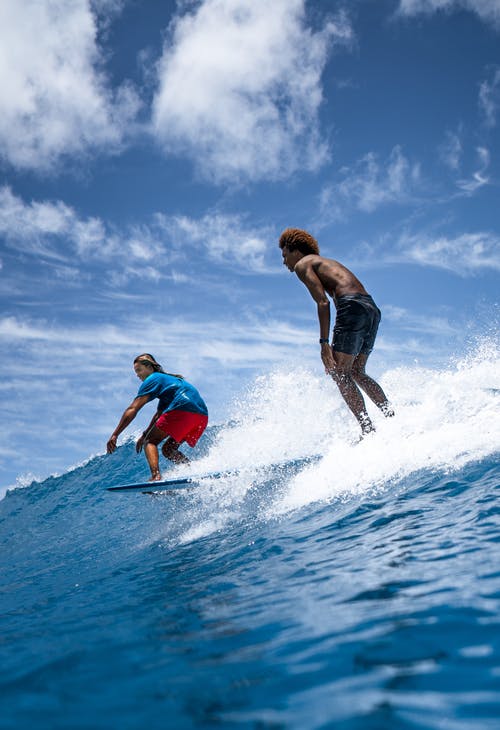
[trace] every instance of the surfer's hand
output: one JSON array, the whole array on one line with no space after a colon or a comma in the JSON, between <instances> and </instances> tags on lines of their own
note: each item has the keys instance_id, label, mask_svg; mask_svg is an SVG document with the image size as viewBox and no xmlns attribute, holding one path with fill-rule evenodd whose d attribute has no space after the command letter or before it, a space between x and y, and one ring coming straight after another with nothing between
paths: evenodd
<instances>
[{"instance_id":1,"label":"surfer's hand","mask_svg":"<svg viewBox=\"0 0 500 730\"><path fill-rule=\"evenodd\" d=\"M117 446L116 444L117 438L115 435L111 436L107 443L107 453L109 454L113 453L116 450Z\"/></svg>"},{"instance_id":2,"label":"surfer's hand","mask_svg":"<svg viewBox=\"0 0 500 730\"><path fill-rule=\"evenodd\" d=\"M143 434L137 441L136 444L136 453L140 453L142 450L145 438Z\"/></svg>"},{"instance_id":3,"label":"surfer's hand","mask_svg":"<svg viewBox=\"0 0 500 730\"><path fill-rule=\"evenodd\" d=\"M335 365L333 357L331 348L328 343L324 343L321 348L321 358L325 368L325 372L331 375L335 369Z\"/></svg>"}]
</instances>

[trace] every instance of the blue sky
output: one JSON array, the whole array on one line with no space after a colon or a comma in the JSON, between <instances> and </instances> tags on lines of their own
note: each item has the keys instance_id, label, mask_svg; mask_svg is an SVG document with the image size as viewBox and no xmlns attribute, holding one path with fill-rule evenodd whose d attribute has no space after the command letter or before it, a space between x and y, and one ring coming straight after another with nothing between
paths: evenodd
<instances>
[{"instance_id":1,"label":"blue sky","mask_svg":"<svg viewBox=\"0 0 500 730\"><path fill-rule=\"evenodd\" d=\"M357 1L251 0L3 0L0 10L0 274L3 417L0 426L0 483L4 486L23 475L47 476L101 451L119 416L137 390L131 362L138 352L150 351L171 371L184 373L205 395L214 423L230 415L235 399L256 377L280 369L292 374L300 364L321 377L315 306L304 287L282 265L277 240L285 226L304 227L317 236L322 252L354 269L383 311L383 322L370 367L374 374L418 363L440 368L497 332L500 259L499 184L500 64L500 0L376 0Z\"/></svg>"}]
</instances>

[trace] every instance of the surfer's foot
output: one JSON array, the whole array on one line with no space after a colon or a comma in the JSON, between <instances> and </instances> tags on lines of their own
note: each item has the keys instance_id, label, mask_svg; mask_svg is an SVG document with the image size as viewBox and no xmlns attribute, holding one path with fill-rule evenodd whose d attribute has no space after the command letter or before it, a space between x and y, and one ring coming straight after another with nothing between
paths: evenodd
<instances>
[{"instance_id":1,"label":"surfer's foot","mask_svg":"<svg viewBox=\"0 0 500 730\"><path fill-rule=\"evenodd\" d=\"M375 434L377 429L373 428L371 430L367 431L362 431L357 442L358 443L362 442L366 437L367 436L371 434Z\"/></svg>"},{"instance_id":2,"label":"surfer's foot","mask_svg":"<svg viewBox=\"0 0 500 730\"><path fill-rule=\"evenodd\" d=\"M380 408L385 417L393 417L395 414L395 412L391 405L390 405L388 401L387 402L383 404Z\"/></svg>"},{"instance_id":3,"label":"surfer's foot","mask_svg":"<svg viewBox=\"0 0 500 730\"><path fill-rule=\"evenodd\" d=\"M371 420L366 412L362 412L358 420L361 428L362 434L362 438L369 433L374 432L375 428Z\"/></svg>"},{"instance_id":4,"label":"surfer's foot","mask_svg":"<svg viewBox=\"0 0 500 730\"><path fill-rule=\"evenodd\" d=\"M162 477L161 478L161 474L159 471L155 471L154 473L153 471L151 478L147 481L152 482L157 481L161 481Z\"/></svg>"}]
</instances>

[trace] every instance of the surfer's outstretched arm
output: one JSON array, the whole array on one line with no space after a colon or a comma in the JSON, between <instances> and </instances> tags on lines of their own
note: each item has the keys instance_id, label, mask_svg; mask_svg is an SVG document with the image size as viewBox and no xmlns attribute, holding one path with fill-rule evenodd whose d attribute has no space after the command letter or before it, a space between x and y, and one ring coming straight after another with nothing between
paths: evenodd
<instances>
[{"instance_id":1,"label":"surfer's outstretched arm","mask_svg":"<svg viewBox=\"0 0 500 730\"><path fill-rule=\"evenodd\" d=\"M110 454L114 452L117 448L116 443L118 437L134 419L141 408L150 400L149 396L140 396L135 398L133 402L125 409L117 426L107 443L107 453Z\"/></svg>"}]
</instances>

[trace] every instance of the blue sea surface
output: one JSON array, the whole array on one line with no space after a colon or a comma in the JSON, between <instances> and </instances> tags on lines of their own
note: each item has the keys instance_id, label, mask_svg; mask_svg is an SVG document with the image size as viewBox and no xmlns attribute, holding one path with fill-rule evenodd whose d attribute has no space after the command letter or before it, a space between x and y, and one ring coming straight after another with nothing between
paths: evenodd
<instances>
[{"instance_id":1,"label":"blue sea surface","mask_svg":"<svg viewBox=\"0 0 500 730\"><path fill-rule=\"evenodd\" d=\"M484 363L436 375L433 384L425 372L392 374L397 418L378 422L377 433L356 445L348 426L334 440L319 422L320 435L303 420L291 425L293 402L276 409L287 379L271 381L269 407L248 421L211 427L193 454L197 466L212 470L217 458L224 469L242 463L241 473L203 481L191 489L153 495L112 493L105 487L146 477L145 463L128 440L111 456L99 455L67 473L9 491L0 503L1 699L0 728L89 728L334 728L338 730L479 730L500 728L500 479L497 381L484 377ZM407 395L420 375L430 386L429 400L416 402ZM311 454L313 441L322 458L309 464L295 460L301 444ZM341 404L324 417L348 423ZM309 397L319 405L324 397L321 384ZM283 454L294 463L273 467Z\"/></svg>"}]
</instances>

